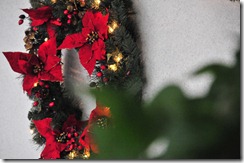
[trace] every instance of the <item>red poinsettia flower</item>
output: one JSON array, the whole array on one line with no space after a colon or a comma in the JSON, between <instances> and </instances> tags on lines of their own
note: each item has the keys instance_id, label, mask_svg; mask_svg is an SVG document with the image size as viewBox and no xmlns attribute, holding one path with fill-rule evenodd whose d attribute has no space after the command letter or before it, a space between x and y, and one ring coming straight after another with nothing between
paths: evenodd
<instances>
[{"instance_id":1,"label":"red poinsettia flower","mask_svg":"<svg viewBox=\"0 0 244 163\"><path fill-rule=\"evenodd\" d=\"M53 38L45 42L39 47L38 56L27 53L17 52L3 52L3 53L7 59L11 67L15 72L20 73L24 75L23 84L23 90L27 92L29 96L31 93L31 89L35 86L33 85L39 81L39 80L54 81L63 81L61 69L60 59L56 54L56 40L57 39Z\"/></svg>"},{"instance_id":2,"label":"red poinsettia flower","mask_svg":"<svg viewBox=\"0 0 244 163\"><path fill-rule=\"evenodd\" d=\"M47 24L47 31L49 34L49 38L51 38L56 35L55 34L54 26L60 26L61 24L61 22L53 18L52 13L52 8L48 6L44 6L36 9L21 9L28 14L32 22L31 21L31 26L34 27L39 26L45 23Z\"/></svg>"},{"instance_id":3,"label":"red poinsettia flower","mask_svg":"<svg viewBox=\"0 0 244 163\"><path fill-rule=\"evenodd\" d=\"M79 55L80 61L81 63L88 72L90 76L95 68L96 60L101 60L105 59L105 52L106 54L104 40L107 39L108 35L107 33L108 29L108 24L107 26L109 14L105 15L104 15L100 12L93 13L92 11L87 11L84 16L82 20L83 27L81 32L69 35L65 38L63 42L58 48L59 49L69 48L67 49L75 48L79 48Z\"/></svg>"},{"instance_id":4,"label":"red poinsettia flower","mask_svg":"<svg viewBox=\"0 0 244 163\"><path fill-rule=\"evenodd\" d=\"M62 131L60 132L55 131L52 129L50 124L52 120L51 118L46 118L42 120L33 120L34 123L38 131L46 140L45 148L44 149L41 154L41 158L44 159L56 159L60 158L60 153L65 150L73 143L73 140L72 139L68 140L65 142L58 142L56 138L63 132L68 133L69 133L71 128L77 131L80 130L81 126L81 122L77 120L76 119L74 115L70 115L72 116L69 116L65 123L63 125Z\"/></svg>"},{"instance_id":5,"label":"red poinsettia flower","mask_svg":"<svg viewBox=\"0 0 244 163\"><path fill-rule=\"evenodd\" d=\"M36 9L21 9L29 15L31 20L32 20L31 26L39 26L48 21L52 16L52 9L48 6L43 6L45 7L41 7Z\"/></svg>"},{"instance_id":6,"label":"red poinsettia flower","mask_svg":"<svg viewBox=\"0 0 244 163\"><path fill-rule=\"evenodd\" d=\"M97 107L91 112L87 127L85 128L80 137L79 142L84 146L86 151L89 152L91 149L94 153L98 153L99 150L98 149L97 145L94 140L93 137L92 132L89 131L91 130L93 125L100 119L98 118L107 117L105 118L110 118L111 116L110 108L106 107L103 107L99 105L97 105Z\"/></svg>"}]
</instances>

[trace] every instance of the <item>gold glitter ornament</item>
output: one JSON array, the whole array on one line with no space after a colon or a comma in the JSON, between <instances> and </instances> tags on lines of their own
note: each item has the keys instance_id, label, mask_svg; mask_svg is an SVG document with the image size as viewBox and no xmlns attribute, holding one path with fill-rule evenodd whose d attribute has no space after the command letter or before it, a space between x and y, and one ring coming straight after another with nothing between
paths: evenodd
<instances>
[{"instance_id":1,"label":"gold glitter ornament","mask_svg":"<svg viewBox=\"0 0 244 163\"><path fill-rule=\"evenodd\" d=\"M33 46L35 39L35 32L33 31L26 31L26 33L25 31L26 35L23 40L25 42L25 46L24 44L26 50L30 50Z\"/></svg>"},{"instance_id":2,"label":"gold glitter ornament","mask_svg":"<svg viewBox=\"0 0 244 163\"><path fill-rule=\"evenodd\" d=\"M68 11L72 12L74 10L74 6L72 5L68 5L67 8Z\"/></svg>"}]
</instances>

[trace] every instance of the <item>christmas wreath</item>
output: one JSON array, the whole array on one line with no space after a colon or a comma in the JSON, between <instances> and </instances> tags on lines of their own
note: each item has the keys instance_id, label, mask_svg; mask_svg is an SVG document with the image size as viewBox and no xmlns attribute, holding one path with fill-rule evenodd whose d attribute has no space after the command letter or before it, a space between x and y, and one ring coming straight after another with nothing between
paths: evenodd
<instances>
[{"instance_id":1,"label":"christmas wreath","mask_svg":"<svg viewBox=\"0 0 244 163\"><path fill-rule=\"evenodd\" d=\"M123 89L136 96L140 101L143 84L143 68L141 58L141 52L137 42L138 36L134 18L133 5L130 0L30 0L32 8L27 9L23 9L23 14L19 16L19 25L23 24L27 19L30 23L29 27L25 32L24 42L27 52L3 52L11 67L14 71L20 74L23 79L23 89L29 98L33 101L33 105L29 112L28 117L31 123L30 126L33 136L33 141L41 146L44 145L44 149L39 157L42 159L81 159L95 158L99 152L99 148L96 144L92 130L93 126L105 128L112 123L110 119L112 117L109 106L102 106L97 99L97 107L92 111L88 120L82 120L81 117L83 110L77 105L72 102L72 97L66 95L67 90L64 83L63 67L66 63L62 61L63 54L62 49L74 49L78 52L80 64L85 68L89 75L91 89L101 89L107 87L111 87L118 90Z\"/></svg>"}]
</instances>

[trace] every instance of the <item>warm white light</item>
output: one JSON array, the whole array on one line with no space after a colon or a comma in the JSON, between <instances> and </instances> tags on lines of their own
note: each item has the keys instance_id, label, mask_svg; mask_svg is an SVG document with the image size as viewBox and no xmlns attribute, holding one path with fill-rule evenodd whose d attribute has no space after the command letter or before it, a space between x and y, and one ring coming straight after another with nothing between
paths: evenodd
<instances>
[{"instance_id":1,"label":"warm white light","mask_svg":"<svg viewBox=\"0 0 244 163\"><path fill-rule=\"evenodd\" d=\"M118 27L118 25L116 21L113 21L108 27L108 29L109 33L113 33L115 29L119 28Z\"/></svg>"},{"instance_id":2,"label":"warm white light","mask_svg":"<svg viewBox=\"0 0 244 163\"><path fill-rule=\"evenodd\" d=\"M34 82L34 87L37 87L38 86L38 82L36 82L35 84Z\"/></svg>"},{"instance_id":3,"label":"warm white light","mask_svg":"<svg viewBox=\"0 0 244 163\"><path fill-rule=\"evenodd\" d=\"M118 53L120 54L116 54L118 55L114 57L114 61L118 63L119 62L123 59L123 57L122 53Z\"/></svg>"},{"instance_id":4,"label":"warm white light","mask_svg":"<svg viewBox=\"0 0 244 163\"><path fill-rule=\"evenodd\" d=\"M78 154L77 151L74 150L70 152L68 156L69 158L70 159L75 159L73 158L77 157Z\"/></svg>"},{"instance_id":5,"label":"warm white light","mask_svg":"<svg viewBox=\"0 0 244 163\"><path fill-rule=\"evenodd\" d=\"M98 9L99 9L101 1L102 0L94 0L93 7L93 8Z\"/></svg>"},{"instance_id":6,"label":"warm white light","mask_svg":"<svg viewBox=\"0 0 244 163\"><path fill-rule=\"evenodd\" d=\"M34 132L34 129L30 129L31 136Z\"/></svg>"},{"instance_id":7,"label":"warm white light","mask_svg":"<svg viewBox=\"0 0 244 163\"><path fill-rule=\"evenodd\" d=\"M111 65L109 65L108 68L113 71L117 71L118 69L117 65L115 64Z\"/></svg>"},{"instance_id":8,"label":"warm white light","mask_svg":"<svg viewBox=\"0 0 244 163\"><path fill-rule=\"evenodd\" d=\"M45 42L48 41L48 38L45 38L44 40Z\"/></svg>"},{"instance_id":9,"label":"warm white light","mask_svg":"<svg viewBox=\"0 0 244 163\"><path fill-rule=\"evenodd\" d=\"M89 150L85 149L83 154L82 157L84 159L89 159L90 155L90 154Z\"/></svg>"}]
</instances>

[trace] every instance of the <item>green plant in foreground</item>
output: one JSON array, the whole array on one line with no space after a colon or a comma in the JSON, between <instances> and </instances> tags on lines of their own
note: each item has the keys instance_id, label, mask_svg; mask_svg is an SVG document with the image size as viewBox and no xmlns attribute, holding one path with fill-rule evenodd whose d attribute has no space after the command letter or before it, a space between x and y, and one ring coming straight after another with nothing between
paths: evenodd
<instances>
[{"instance_id":1,"label":"green plant in foreground","mask_svg":"<svg viewBox=\"0 0 244 163\"><path fill-rule=\"evenodd\" d=\"M212 73L215 78L209 92L205 97L197 98L187 98L178 86L172 85L165 88L150 102L140 102L133 97L122 91L104 90L94 93L102 104L111 108L112 118L110 127L106 129L95 128L94 132L96 136L95 139L99 146L100 152L98 159L240 159L240 50L236 54L236 64L232 67L216 64L208 66L196 72L196 74L208 73ZM157 140L163 140L164 144L159 144L159 150L152 151L155 155L151 157L152 154L148 154L148 147Z\"/></svg>"}]
</instances>

